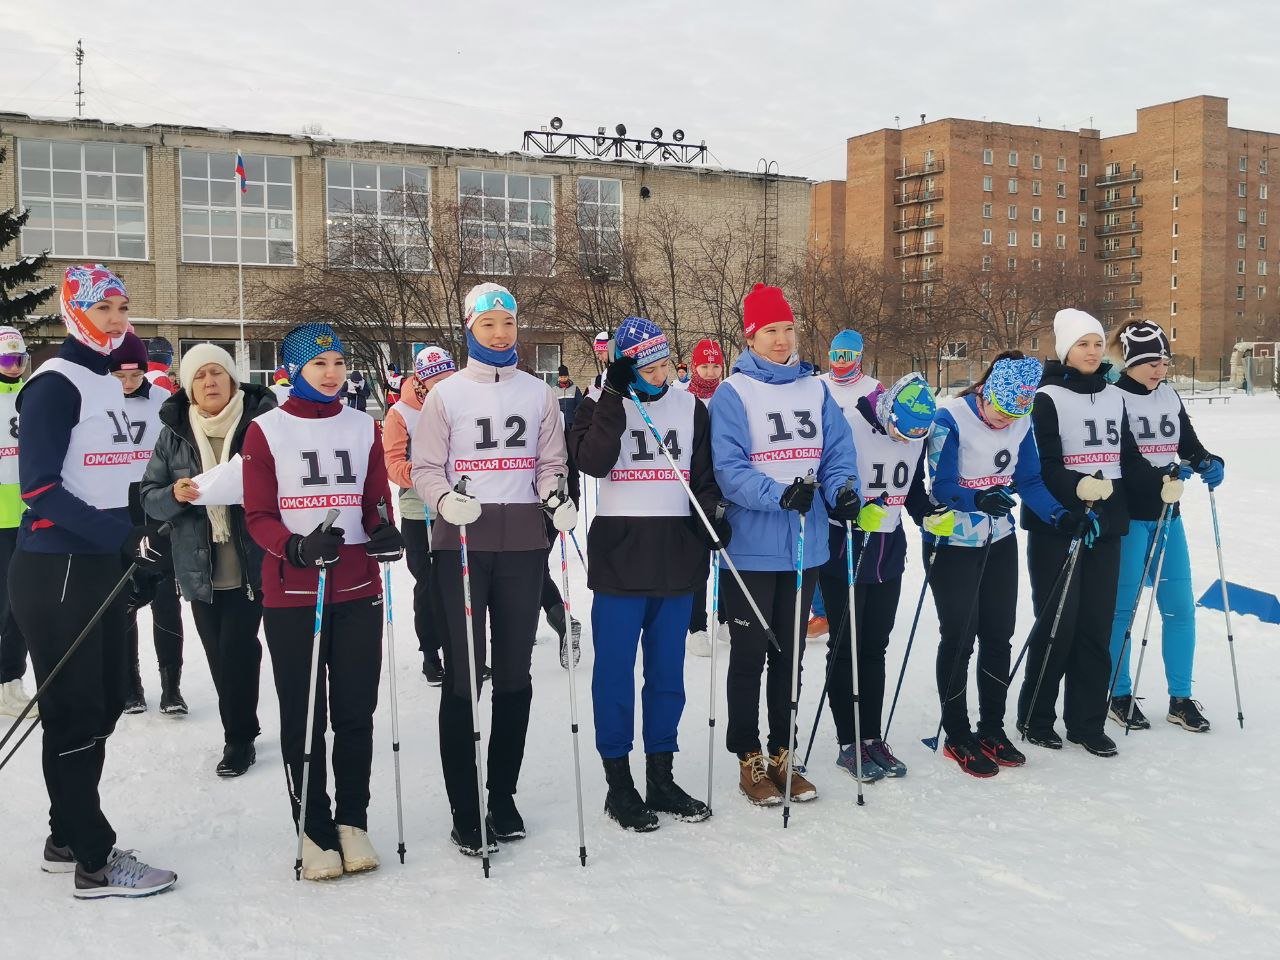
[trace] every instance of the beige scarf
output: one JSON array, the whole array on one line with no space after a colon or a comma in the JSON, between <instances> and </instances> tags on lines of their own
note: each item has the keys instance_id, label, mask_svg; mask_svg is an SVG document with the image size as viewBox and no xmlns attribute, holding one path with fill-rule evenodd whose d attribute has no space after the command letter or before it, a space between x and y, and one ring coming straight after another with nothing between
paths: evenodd
<instances>
[{"instance_id":1,"label":"beige scarf","mask_svg":"<svg viewBox=\"0 0 1280 960\"><path fill-rule=\"evenodd\" d=\"M210 470L220 462L226 463L230 458L232 444L231 439L242 417L245 397L243 390L237 389L228 403L217 415L209 416L202 413L194 402L189 404L189 419L200 453L202 472ZM230 542L231 532L229 512L227 506L210 506L206 508L212 531L213 542L219 544ZM220 458L215 456L209 437L222 438L223 444Z\"/></svg>"}]
</instances>

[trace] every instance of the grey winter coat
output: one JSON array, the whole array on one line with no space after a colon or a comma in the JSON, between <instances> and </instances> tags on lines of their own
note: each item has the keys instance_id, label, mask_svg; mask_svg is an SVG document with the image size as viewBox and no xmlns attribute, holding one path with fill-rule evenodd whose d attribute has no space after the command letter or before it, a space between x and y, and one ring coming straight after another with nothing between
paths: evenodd
<instances>
[{"instance_id":1,"label":"grey winter coat","mask_svg":"<svg viewBox=\"0 0 1280 960\"><path fill-rule=\"evenodd\" d=\"M141 485L142 506L150 519L172 522L173 561L180 590L186 600L213 603L212 577L213 565L211 530L205 508L192 504L183 504L173 498L173 485L178 479L194 477L203 472L199 451L189 421L190 402L185 390L181 390L162 403L159 417L164 424ZM245 586L251 598L260 595L263 552L247 533L243 506L231 506L232 540L236 547ZM254 384L243 384L239 387L245 394L243 415L232 437L229 458L240 452L249 422L278 405L270 389Z\"/></svg>"}]
</instances>

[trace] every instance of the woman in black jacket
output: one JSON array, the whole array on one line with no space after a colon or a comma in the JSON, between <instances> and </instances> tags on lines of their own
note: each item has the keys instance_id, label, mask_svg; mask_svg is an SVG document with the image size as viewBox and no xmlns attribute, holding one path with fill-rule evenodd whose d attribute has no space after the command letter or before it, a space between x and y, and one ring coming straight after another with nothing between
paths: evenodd
<instances>
[{"instance_id":1,"label":"woman in black jacket","mask_svg":"<svg viewBox=\"0 0 1280 960\"><path fill-rule=\"evenodd\" d=\"M142 483L143 507L150 518L171 522L174 562L180 591L189 603L206 653L219 701L226 746L215 771L222 777L242 776L257 758L253 742L260 731L257 716L261 646L258 634L261 621L261 550L246 532L242 496L216 497L219 503L235 500L231 505L199 505L200 488L193 478L220 464L227 464L239 454L250 421L278 405L268 388L235 382L233 359L224 349L204 343L185 352L179 370L181 390L164 402L159 415L164 425Z\"/></svg>"}]
</instances>

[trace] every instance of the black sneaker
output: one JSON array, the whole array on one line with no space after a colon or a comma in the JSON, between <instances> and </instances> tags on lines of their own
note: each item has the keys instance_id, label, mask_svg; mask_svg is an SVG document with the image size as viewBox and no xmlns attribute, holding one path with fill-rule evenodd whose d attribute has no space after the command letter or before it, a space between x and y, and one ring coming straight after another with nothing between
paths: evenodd
<instances>
[{"instance_id":1,"label":"black sneaker","mask_svg":"<svg viewBox=\"0 0 1280 960\"><path fill-rule=\"evenodd\" d=\"M1200 713L1201 704L1188 697L1171 697L1168 714L1166 718L1168 722L1176 724L1191 732L1209 732L1211 723Z\"/></svg>"},{"instance_id":2,"label":"black sneaker","mask_svg":"<svg viewBox=\"0 0 1280 960\"><path fill-rule=\"evenodd\" d=\"M428 685L438 687L442 685L444 674L443 666L438 652L424 653L422 672Z\"/></svg>"},{"instance_id":3,"label":"black sneaker","mask_svg":"<svg viewBox=\"0 0 1280 960\"><path fill-rule=\"evenodd\" d=\"M256 749L253 743L229 743L224 746L223 755L216 768L216 775L223 778L235 778L243 775L256 762Z\"/></svg>"},{"instance_id":4,"label":"black sneaker","mask_svg":"<svg viewBox=\"0 0 1280 960\"><path fill-rule=\"evenodd\" d=\"M967 739L954 741L948 738L944 745L943 755L955 761L963 772L977 778L988 778L996 776L999 771L999 765L979 748L978 740L970 735Z\"/></svg>"},{"instance_id":5,"label":"black sneaker","mask_svg":"<svg viewBox=\"0 0 1280 960\"><path fill-rule=\"evenodd\" d=\"M1063 748L1063 741L1052 728L1043 729L1029 728L1023 723L1017 723L1017 731L1024 737L1026 741L1034 745L1053 750L1059 750Z\"/></svg>"},{"instance_id":6,"label":"black sneaker","mask_svg":"<svg viewBox=\"0 0 1280 960\"><path fill-rule=\"evenodd\" d=\"M1123 728L1127 727L1130 730L1143 730L1150 729L1150 723L1141 710L1136 698L1128 695L1122 696L1117 695L1112 699L1108 713L1109 718Z\"/></svg>"},{"instance_id":7,"label":"black sneaker","mask_svg":"<svg viewBox=\"0 0 1280 960\"><path fill-rule=\"evenodd\" d=\"M1002 767L1017 767L1025 765L1027 758L1007 737L1003 730L988 736L979 736L978 741L982 753Z\"/></svg>"},{"instance_id":8,"label":"black sneaker","mask_svg":"<svg viewBox=\"0 0 1280 960\"><path fill-rule=\"evenodd\" d=\"M451 830L450 839L463 855L473 857L478 857L482 855L482 837L479 826L460 828L456 825ZM490 834L488 838L488 852L492 854L498 852L499 848L494 836Z\"/></svg>"},{"instance_id":9,"label":"black sneaker","mask_svg":"<svg viewBox=\"0 0 1280 960\"><path fill-rule=\"evenodd\" d=\"M674 780L672 774L673 753L650 754L646 756L646 790L645 805L652 811L667 813L684 822L701 822L711 817L711 809L703 802L687 794Z\"/></svg>"},{"instance_id":10,"label":"black sneaker","mask_svg":"<svg viewBox=\"0 0 1280 960\"><path fill-rule=\"evenodd\" d=\"M1081 746L1088 752L1098 757L1113 757L1119 753L1115 742L1103 732L1076 735L1068 732L1068 740Z\"/></svg>"},{"instance_id":11,"label":"black sneaker","mask_svg":"<svg viewBox=\"0 0 1280 960\"><path fill-rule=\"evenodd\" d=\"M511 795L497 795L490 793L487 817L488 831L491 839L504 843L524 838L526 834L525 825Z\"/></svg>"}]
</instances>

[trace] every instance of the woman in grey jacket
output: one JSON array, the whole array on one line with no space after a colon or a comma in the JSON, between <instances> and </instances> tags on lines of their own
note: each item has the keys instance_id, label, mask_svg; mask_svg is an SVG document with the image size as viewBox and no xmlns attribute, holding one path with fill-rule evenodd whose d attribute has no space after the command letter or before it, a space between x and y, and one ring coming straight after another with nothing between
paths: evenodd
<instances>
[{"instance_id":1,"label":"woman in grey jacket","mask_svg":"<svg viewBox=\"0 0 1280 960\"><path fill-rule=\"evenodd\" d=\"M174 559L179 588L191 606L217 692L226 745L215 772L222 777L242 776L256 759L254 741L260 732L257 717L261 646L258 635L261 617L261 550L247 533L243 505L203 506L195 501L202 495L195 477L238 456L250 421L278 405L269 389L253 384L236 384L234 361L226 351L208 343L187 350L178 369L181 389L164 403L159 414L164 425L141 486L144 510L150 518L171 522Z\"/></svg>"}]
</instances>

